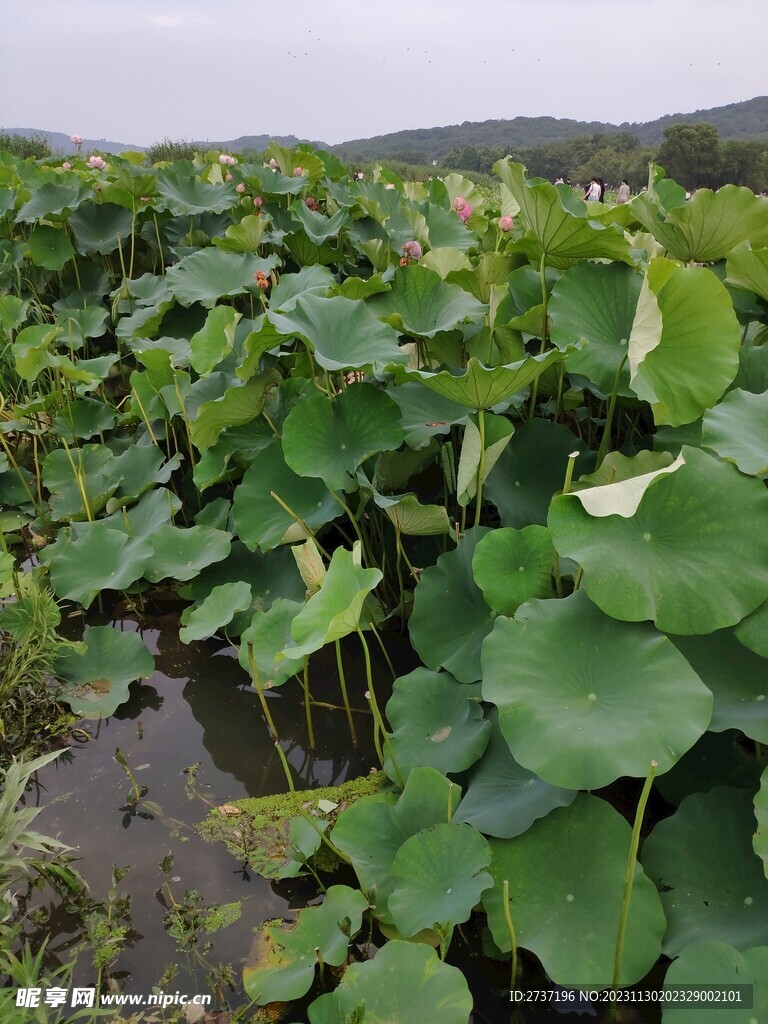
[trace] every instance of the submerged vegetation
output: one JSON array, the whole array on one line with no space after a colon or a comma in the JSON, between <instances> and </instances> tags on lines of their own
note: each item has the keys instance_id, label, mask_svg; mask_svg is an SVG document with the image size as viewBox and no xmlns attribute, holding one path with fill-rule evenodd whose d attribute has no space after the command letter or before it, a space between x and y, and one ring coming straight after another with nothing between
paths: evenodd
<instances>
[{"instance_id":1,"label":"submerged vegetation","mask_svg":"<svg viewBox=\"0 0 768 1024\"><path fill-rule=\"evenodd\" d=\"M248 998L272 1018L339 1024L362 1020L466 1022L479 995L459 965L481 960L499 987L618 993L659 970L672 983L753 983L756 1020L768 1004L768 812L766 686L768 585L768 201L736 185L693 195L652 165L646 191L619 207L586 202L503 158L492 190L456 174L415 183L379 167L360 180L329 153L272 145L261 162L213 152L147 168L142 154L38 162L0 154L0 581L5 733L44 692L86 721L111 717L155 664L140 635L103 624L112 602L126 600L137 616L158 591L182 603L179 636L184 644L225 637L258 701L292 790L271 691L295 686L303 696L306 745L314 748L317 704L336 710L354 743L371 738L382 772L344 788L220 806L205 827L266 878L301 878L302 907L291 924L261 922L242 976ZM176 892L170 856L162 867L169 929L183 949L241 915L240 902L210 908L194 889ZM99 986L130 933L115 874L112 893L93 919ZM384 689L372 663L406 635L418 666ZM317 701L316 658L327 648L337 664L340 705ZM119 749L114 756L130 784L124 814L153 815L133 765ZM83 636L60 639L62 614L83 613ZM351 668L342 641L360 652Z\"/></svg>"}]
</instances>

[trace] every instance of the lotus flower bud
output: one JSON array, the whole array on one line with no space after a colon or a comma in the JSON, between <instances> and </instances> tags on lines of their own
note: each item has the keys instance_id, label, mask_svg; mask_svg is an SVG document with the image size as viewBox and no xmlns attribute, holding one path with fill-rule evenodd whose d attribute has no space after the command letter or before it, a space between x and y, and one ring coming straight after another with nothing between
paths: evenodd
<instances>
[{"instance_id":1,"label":"lotus flower bud","mask_svg":"<svg viewBox=\"0 0 768 1024\"><path fill-rule=\"evenodd\" d=\"M505 215L499 218L499 227L502 231L507 232L511 230L514 225L514 222L512 217L508 215Z\"/></svg>"},{"instance_id":2,"label":"lotus flower bud","mask_svg":"<svg viewBox=\"0 0 768 1024\"><path fill-rule=\"evenodd\" d=\"M258 288L262 290L266 290L269 286L269 280L263 271L257 271L254 275L254 279Z\"/></svg>"},{"instance_id":3,"label":"lotus flower bud","mask_svg":"<svg viewBox=\"0 0 768 1024\"><path fill-rule=\"evenodd\" d=\"M315 198L310 196L305 199L305 204L309 210L314 211L318 211L318 203Z\"/></svg>"},{"instance_id":4,"label":"lotus flower bud","mask_svg":"<svg viewBox=\"0 0 768 1024\"><path fill-rule=\"evenodd\" d=\"M402 249L404 256L414 259L419 259L422 255L422 248L419 242L415 240L412 240L405 243Z\"/></svg>"},{"instance_id":5,"label":"lotus flower bud","mask_svg":"<svg viewBox=\"0 0 768 1024\"><path fill-rule=\"evenodd\" d=\"M71 135L70 140L74 145L78 147L82 145L85 139L77 135Z\"/></svg>"},{"instance_id":6,"label":"lotus flower bud","mask_svg":"<svg viewBox=\"0 0 768 1024\"><path fill-rule=\"evenodd\" d=\"M235 187L236 192L240 193L241 194L245 192L245 184L241 182L242 183L238 183Z\"/></svg>"},{"instance_id":7,"label":"lotus flower bud","mask_svg":"<svg viewBox=\"0 0 768 1024\"><path fill-rule=\"evenodd\" d=\"M72 164L65 160L62 164L62 168L67 169L71 169Z\"/></svg>"},{"instance_id":8,"label":"lotus flower bud","mask_svg":"<svg viewBox=\"0 0 768 1024\"><path fill-rule=\"evenodd\" d=\"M269 167L274 171L278 170L278 163L273 157L269 162Z\"/></svg>"},{"instance_id":9,"label":"lotus flower bud","mask_svg":"<svg viewBox=\"0 0 768 1024\"><path fill-rule=\"evenodd\" d=\"M396 186L395 185L394 183L388 183L384 186L386 190L394 190Z\"/></svg>"},{"instance_id":10,"label":"lotus flower bud","mask_svg":"<svg viewBox=\"0 0 768 1024\"><path fill-rule=\"evenodd\" d=\"M303 176L304 172L302 167L301 166L297 166L296 168L295 166L293 173L294 177L299 177Z\"/></svg>"},{"instance_id":11,"label":"lotus flower bud","mask_svg":"<svg viewBox=\"0 0 768 1024\"><path fill-rule=\"evenodd\" d=\"M254 207L258 209L262 207L264 201L262 196L256 196L253 200Z\"/></svg>"},{"instance_id":12,"label":"lotus flower bud","mask_svg":"<svg viewBox=\"0 0 768 1024\"><path fill-rule=\"evenodd\" d=\"M233 180L232 175L231 173L227 173L224 180L227 182L231 182Z\"/></svg>"},{"instance_id":13,"label":"lotus flower bud","mask_svg":"<svg viewBox=\"0 0 768 1024\"><path fill-rule=\"evenodd\" d=\"M453 204L454 209L459 213L466 207L467 203L466 199L462 196L457 196Z\"/></svg>"},{"instance_id":14,"label":"lotus flower bud","mask_svg":"<svg viewBox=\"0 0 768 1024\"><path fill-rule=\"evenodd\" d=\"M465 202L463 208L457 211L460 219L465 222L472 214L472 208L469 203Z\"/></svg>"},{"instance_id":15,"label":"lotus flower bud","mask_svg":"<svg viewBox=\"0 0 768 1024\"><path fill-rule=\"evenodd\" d=\"M231 166L235 165L237 161L235 157L227 154L220 154L219 159L220 165Z\"/></svg>"},{"instance_id":16,"label":"lotus flower bud","mask_svg":"<svg viewBox=\"0 0 768 1024\"><path fill-rule=\"evenodd\" d=\"M89 157L87 162L89 167L99 170L103 170L106 166L106 161L101 157L97 155L93 155Z\"/></svg>"}]
</instances>

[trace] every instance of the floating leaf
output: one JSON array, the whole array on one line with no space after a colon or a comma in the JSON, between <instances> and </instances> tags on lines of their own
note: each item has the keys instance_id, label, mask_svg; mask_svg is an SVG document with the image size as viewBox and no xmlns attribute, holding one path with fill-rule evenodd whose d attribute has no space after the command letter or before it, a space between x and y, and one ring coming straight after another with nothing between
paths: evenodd
<instances>
[{"instance_id":1,"label":"floating leaf","mask_svg":"<svg viewBox=\"0 0 768 1024\"><path fill-rule=\"evenodd\" d=\"M675 814L659 822L643 846L642 860L646 873L661 886L661 898L668 924L663 951L672 958L701 941L724 941L743 951L757 945L768 945L768 880L751 846L755 825L751 792L745 790L718 787L706 793L695 793L683 800Z\"/></svg>"},{"instance_id":2,"label":"floating leaf","mask_svg":"<svg viewBox=\"0 0 768 1024\"><path fill-rule=\"evenodd\" d=\"M385 712L392 729L391 741L401 771L406 778L412 767L431 767L444 774L464 771L481 756L487 744L491 725L484 720L477 689L460 683L447 672L437 673L424 668L420 668L395 680L392 694Z\"/></svg>"},{"instance_id":3,"label":"floating leaf","mask_svg":"<svg viewBox=\"0 0 768 1024\"><path fill-rule=\"evenodd\" d=\"M533 951L552 980L558 984L588 988L607 988L611 982L631 835L630 825L610 805L594 796L582 794L568 807L555 809L517 838L490 841L492 852L491 872L496 886L483 899L493 937L500 950L507 951L512 947L503 910L503 880L509 881L509 909L519 946ZM658 958L666 923L657 891L638 864L634 874L619 985L630 985L642 979Z\"/></svg>"},{"instance_id":4,"label":"floating leaf","mask_svg":"<svg viewBox=\"0 0 768 1024\"><path fill-rule=\"evenodd\" d=\"M129 684L135 680L147 678L154 672L154 659L137 633L120 631L110 626L100 626L85 628L83 652L74 647L59 655L55 665L55 674L67 684L62 690L61 699L68 703L74 713L86 719L96 719L112 715L118 706L127 700Z\"/></svg>"},{"instance_id":5,"label":"floating leaf","mask_svg":"<svg viewBox=\"0 0 768 1024\"><path fill-rule=\"evenodd\" d=\"M669 769L706 730L712 711L712 695L670 641L648 624L620 623L602 614L580 590L564 600L532 601L520 608L514 620L500 617L483 645L483 697L499 707L499 725L515 759L549 783L569 789L597 789L622 776L645 777L655 761L660 774Z\"/></svg>"}]
</instances>

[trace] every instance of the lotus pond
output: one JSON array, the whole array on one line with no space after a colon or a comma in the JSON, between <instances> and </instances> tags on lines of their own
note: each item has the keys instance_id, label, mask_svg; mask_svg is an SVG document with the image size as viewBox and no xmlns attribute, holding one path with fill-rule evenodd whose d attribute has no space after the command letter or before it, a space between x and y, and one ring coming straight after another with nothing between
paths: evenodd
<instances>
[{"instance_id":1,"label":"lotus pond","mask_svg":"<svg viewBox=\"0 0 768 1024\"><path fill-rule=\"evenodd\" d=\"M210 990L232 1019L339 1024L559 1020L563 1012L616 1020L766 1024L768 1003L768 201L736 186L686 193L653 165L647 190L620 207L589 204L505 159L489 192L458 175L412 184L380 168L372 181L353 178L331 154L271 146L262 165L216 153L147 168L140 153L63 165L0 155L0 684L7 793L19 770L16 739L39 745L54 729L38 721L41 702L71 711L69 750L42 765L25 799L41 807L34 826L80 851L75 867L97 893L73 977L102 991ZM36 970L55 970L75 926L46 890L21 902L7 893L0 921L12 957L50 940ZM753 986L749 1006L694 1010L629 1001L632 993L684 985ZM51 844L12 828L0 815L0 879L14 878L13 843L51 856L42 878L72 880ZM519 1000L534 989L559 996L546 1010ZM7 1019L30 1020L5 989ZM38 1019L69 1021L65 1007Z\"/></svg>"}]
</instances>

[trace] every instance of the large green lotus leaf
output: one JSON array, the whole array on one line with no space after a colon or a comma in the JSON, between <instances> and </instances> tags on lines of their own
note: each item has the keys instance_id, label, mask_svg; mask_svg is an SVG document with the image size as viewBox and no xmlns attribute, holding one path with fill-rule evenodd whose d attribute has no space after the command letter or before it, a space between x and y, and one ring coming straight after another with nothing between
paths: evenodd
<instances>
[{"instance_id":1,"label":"large green lotus leaf","mask_svg":"<svg viewBox=\"0 0 768 1024\"><path fill-rule=\"evenodd\" d=\"M183 459L179 453L166 460L164 451L156 444L144 444L132 444L119 455L115 457L110 470L119 480L118 488L107 502L107 511L111 513L117 509L133 503L156 483L166 484Z\"/></svg>"},{"instance_id":2,"label":"large green lotus leaf","mask_svg":"<svg viewBox=\"0 0 768 1024\"><path fill-rule=\"evenodd\" d=\"M234 494L233 512L238 534L248 547L268 550L288 541L305 539L306 534L302 526L272 496L273 492L312 530L316 529L342 514L342 509L322 481L300 477L286 465L280 443L275 443L256 455Z\"/></svg>"},{"instance_id":3,"label":"large green lotus leaf","mask_svg":"<svg viewBox=\"0 0 768 1024\"><path fill-rule=\"evenodd\" d=\"M83 639L85 649L72 648L57 657L55 668L56 676L66 683L59 697L68 704L74 713L84 718L93 720L112 715L118 706L128 700L130 683L138 679L148 678L154 671L154 658L137 633L121 631L110 626L86 627Z\"/></svg>"},{"instance_id":4,"label":"large green lotus leaf","mask_svg":"<svg viewBox=\"0 0 768 1024\"><path fill-rule=\"evenodd\" d=\"M436 671L443 667L464 683L473 683L481 678L480 653L483 640L493 627L494 617L472 575L472 560L478 543L490 530L485 527L475 527L464 534L457 548L440 556L435 564L425 569L415 590L413 612L409 621L409 632L412 644L425 664Z\"/></svg>"},{"instance_id":5,"label":"large green lotus leaf","mask_svg":"<svg viewBox=\"0 0 768 1024\"><path fill-rule=\"evenodd\" d=\"M396 383L402 384L408 381L419 382L437 394L469 409L482 410L491 408L521 391L552 366L563 361L568 353L556 349L552 349L542 355L532 356L511 364L487 367L473 357L469 359L464 374L455 374L447 370L433 372L410 369L403 366L393 366Z\"/></svg>"},{"instance_id":6,"label":"large green lotus leaf","mask_svg":"<svg viewBox=\"0 0 768 1024\"><path fill-rule=\"evenodd\" d=\"M472 564L474 580L483 592L486 602L498 614L511 616L523 602L533 599L553 596L551 575L554 552L549 532L544 526L532 525L520 530L505 528L494 530L481 539L475 551Z\"/></svg>"},{"instance_id":7,"label":"large green lotus leaf","mask_svg":"<svg viewBox=\"0 0 768 1024\"><path fill-rule=\"evenodd\" d=\"M240 171L245 181L252 185L256 190L268 195L297 195L307 184L306 179L302 177L287 176L278 171L273 171L269 168L254 164L245 163L240 166Z\"/></svg>"},{"instance_id":8,"label":"large green lotus leaf","mask_svg":"<svg viewBox=\"0 0 768 1024\"><path fill-rule=\"evenodd\" d=\"M55 449L45 459L42 472L44 484L49 493L51 512L56 520L87 518L83 496L84 492L92 516L102 510L120 483L120 474L114 471L114 455L106 446L99 444L89 444L77 449Z\"/></svg>"},{"instance_id":9,"label":"large green lotus leaf","mask_svg":"<svg viewBox=\"0 0 768 1024\"><path fill-rule=\"evenodd\" d=\"M349 386L331 401L320 395L306 399L291 410L283 425L282 444L286 463L299 476L321 478L330 490L356 489L354 474L359 465L372 454L397 449L404 440L399 407L384 392L370 384L359 383Z\"/></svg>"},{"instance_id":10,"label":"large green lotus leaf","mask_svg":"<svg viewBox=\"0 0 768 1024\"><path fill-rule=\"evenodd\" d=\"M257 253L265 240L264 236L268 233L270 225L269 219L261 215L247 215L237 224L230 225L226 230L225 235L216 237L212 239L213 244L223 251L240 253L244 252Z\"/></svg>"},{"instance_id":11,"label":"large green lotus leaf","mask_svg":"<svg viewBox=\"0 0 768 1024\"><path fill-rule=\"evenodd\" d=\"M226 389L224 393L200 404L194 417L190 423L190 432L193 442L199 450L203 451L212 447L226 428L253 423L262 413L270 392L278 383L280 379L278 372L271 369L254 376L245 382Z\"/></svg>"},{"instance_id":12,"label":"large green lotus leaf","mask_svg":"<svg viewBox=\"0 0 768 1024\"><path fill-rule=\"evenodd\" d=\"M453 927L467 920L484 891L493 886L493 880L486 870L491 860L491 850L485 838L470 825L441 823L432 826L407 839L396 853L391 870L393 886L388 905L395 926L404 937L415 936L420 930L432 928L445 939L446 947Z\"/></svg>"},{"instance_id":13,"label":"large green lotus leaf","mask_svg":"<svg viewBox=\"0 0 768 1024\"><path fill-rule=\"evenodd\" d=\"M269 318L280 333L287 336L298 336L311 346L317 361L325 369L333 371L365 366L377 363L405 363L409 355L398 347L396 330L376 319L364 301L347 299L337 296L328 298L313 294L299 297L290 313L269 312Z\"/></svg>"},{"instance_id":14,"label":"large green lotus leaf","mask_svg":"<svg viewBox=\"0 0 768 1024\"><path fill-rule=\"evenodd\" d=\"M753 847L756 854L762 860L765 874L768 879L768 766L761 776L760 788L754 799L754 811L757 822L757 829L753 838Z\"/></svg>"},{"instance_id":15,"label":"large green lotus leaf","mask_svg":"<svg viewBox=\"0 0 768 1024\"><path fill-rule=\"evenodd\" d=\"M209 246L192 253L167 270L166 277L177 300L186 307L196 302L210 308L216 305L220 298L236 296L256 288L254 280L256 272L261 271L268 276L278 263L278 257L273 254L265 258L250 254L229 253Z\"/></svg>"},{"instance_id":16,"label":"large green lotus leaf","mask_svg":"<svg viewBox=\"0 0 768 1024\"><path fill-rule=\"evenodd\" d=\"M63 359L53 351L53 344L63 331L60 326L46 324L36 324L24 328L20 331L11 347L17 373L23 379L30 382L35 380L44 369L51 367L61 367Z\"/></svg>"},{"instance_id":17,"label":"large green lotus leaf","mask_svg":"<svg viewBox=\"0 0 768 1024\"><path fill-rule=\"evenodd\" d=\"M724 941L743 951L757 945L768 945L768 883L761 864L752 847L755 824L752 793L747 790L718 787L706 793L695 793L683 800L675 814L659 822L642 848L642 861L645 871L661 887L661 897L668 923L664 944L664 953L674 958L695 943L706 941Z\"/></svg>"},{"instance_id":18,"label":"large green lotus leaf","mask_svg":"<svg viewBox=\"0 0 768 1024\"><path fill-rule=\"evenodd\" d=\"M677 1002L672 994L662 1005L662 1024L691 1024L691 1017L695 1016L696 1024L759 1024L768 1019L768 946L762 946L741 952L724 942L712 941L689 946L668 968L664 981L664 988L676 991L684 988L694 990L701 989L705 983L711 988L733 991L735 986L751 986L752 996L749 1008L743 1007L734 1000L717 1004L704 1002ZM690 1013L695 1006L695 1014Z\"/></svg>"},{"instance_id":19,"label":"large green lotus leaf","mask_svg":"<svg viewBox=\"0 0 768 1024\"><path fill-rule=\"evenodd\" d=\"M465 252L477 245L477 239L475 235L456 215L454 211L448 211L441 205L437 203L427 203L422 205L422 213L426 223L431 249L452 248ZM399 239L393 238L393 248L401 249L403 243L409 239L405 236L398 246Z\"/></svg>"},{"instance_id":20,"label":"large green lotus leaf","mask_svg":"<svg viewBox=\"0 0 768 1024\"><path fill-rule=\"evenodd\" d=\"M632 830L624 818L605 801L582 793L569 807L557 808L517 838L490 841L492 852L491 872L495 882L493 890L483 898L495 944L507 952L511 947L503 906L503 880L509 881L509 909L518 945L535 953L553 982L581 988L606 988L611 982ZM659 958L665 921L658 893L639 865L635 869L619 983L622 987L639 981Z\"/></svg>"},{"instance_id":21,"label":"large green lotus leaf","mask_svg":"<svg viewBox=\"0 0 768 1024\"><path fill-rule=\"evenodd\" d=\"M705 263L715 262L725 257L739 244L768 230L768 201L754 194L751 189L728 184L714 192L709 189L697 189L688 201L671 209L665 209L655 198L653 191L640 193L632 202L632 211L635 217L666 249L675 259Z\"/></svg>"},{"instance_id":22,"label":"large green lotus leaf","mask_svg":"<svg viewBox=\"0 0 768 1024\"><path fill-rule=\"evenodd\" d=\"M384 574L377 568L364 569L360 563L360 542L358 541L351 552L341 547L335 550L320 588L309 600L293 621L291 631L294 642L285 648L285 656L296 659L310 654L358 629L366 598L382 580Z\"/></svg>"},{"instance_id":23,"label":"large green lotus leaf","mask_svg":"<svg viewBox=\"0 0 768 1024\"><path fill-rule=\"evenodd\" d=\"M168 524L154 532L150 538L154 552L151 562L144 572L145 579L155 583L167 578L177 581L186 581L197 575L202 568L226 558L230 551L231 541L231 534L205 526L195 526L188 528L181 528Z\"/></svg>"},{"instance_id":24,"label":"large green lotus leaf","mask_svg":"<svg viewBox=\"0 0 768 1024\"><path fill-rule=\"evenodd\" d=\"M181 509L181 500L171 491L163 487L157 487L146 492L135 506L127 508L122 506L104 520L111 528L124 532L127 536L150 538L160 527L170 524L174 516Z\"/></svg>"},{"instance_id":25,"label":"large green lotus leaf","mask_svg":"<svg viewBox=\"0 0 768 1024\"><path fill-rule=\"evenodd\" d=\"M701 634L738 623L768 596L768 499L763 482L742 475L735 467L694 448L683 447L684 464L675 471L657 476L644 491L635 511L591 517L579 500L597 489L557 496L551 505L548 521L556 551L574 559L584 568L584 587L594 602L612 617L632 621L651 619L666 633ZM623 482L601 489L623 488Z\"/></svg>"},{"instance_id":26,"label":"large green lotus leaf","mask_svg":"<svg viewBox=\"0 0 768 1024\"><path fill-rule=\"evenodd\" d=\"M564 600L533 601L519 608L515 619L499 618L482 648L483 698L499 707L499 725L516 760L549 783L569 789L597 789L622 776L644 777L656 761L659 773L667 771L706 730L712 714L712 694L669 640L648 624L620 623L603 614L580 590Z\"/></svg>"},{"instance_id":27,"label":"large green lotus leaf","mask_svg":"<svg viewBox=\"0 0 768 1024\"><path fill-rule=\"evenodd\" d=\"M364 1020L366 1024L408 1024L439 1019L440 1024L466 1024L471 1012L473 1001L465 979L460 970L440 960L435 950L423 944L394 940L385 944L372 960L353 963L348 967L339 986L331 993L321 996L311 1004L308 1011L310 1024L346 1024L354 1020Z\"/></svg>"},{"instance_id":28,"label":"large green lotus leaf","mask_svg":"<svg viewBox=\"0 0 768 1024\"><path fill-rule=\"evenodd\" d=\"M628 480L634 480L639 477L643 478L638 485L643 491L647 485L645 478L674 465L674 459L668 451L652 451L642 450L630 457L616 451L608 453L597 470L590 474L582 476L570 487L573 492L582 491L588 488L596 488Z\"/></svg>"},{"instance_id":29,"label":"large green lotus leaf","mask_svg":"<svg viewBox=\"0 0 768 1024\"><path fill-rule=\"evenodd\" d=\"M566 363L568 371L586 377L602 395L610 395L616 387L616 377L627 350L643 278L636 270L619 263L605 264L581 263L564 273L553 288L548 307L553 323L550 339L558 348L564 349L575 341L587 341L586 347L571 354ZM618 395L633 396L629 386L629 368L625 365L619 378Z\"/></svg>"},{"instance_id":30,"label":"large green lotus leaf","mask_svg":"<svg viewBox=\"0 0 768 1024\"><path fill-rule=\"evenodd\" d=\"M242 315L229 306L215 306L208 314L203 328L190 338L191 364L197 373L202 376L210 372L233 350L236 326Z\"/></svg>"},{"instance_id":31,"label":"large green lotus leaf","mask_svg":"<svg viewBox=\"0 0 768 1024\"><path fill-rule=\"evenodd\" d=\"M302 268L298 273L288 274L283 274L278 282L271 291L269 302L270 309L275 311L288 312L294 308L299 297L311 294L325 296L336 283L332 274L327 268L322 266L313 265Z\"/></svg>"},{"instance_id":32,"label":"large green lotus leaf","mask_svg":"<svg viewBox=\"0 0 768 1024\"><path fill-rule=\"evenodd\" d=\"M504 527L524 528L530 524L546 525L548 509L553 495L562 489L569 460L568 455L575 450L584 452L583 456L575 461L574 475L585 472L590 460L584 444L563 425L539 418L532 418L519 426L488 479L484 495L497 506Z\"/></svg>"},{"instance_id":33,"label":"large green lotus leaf","mask_svg":"<svg viewBox=\"0 0 768 1024\"><path fill-rule=\"evenodd\" d=\"M458 503L464 507L476 496L479 476L481 485L485 481L508 444L514 432L514 425L507 417L483 413L484 438L472 417L467 421L464 432L457 474L456 490ZM484 451L482 473L481 471L481 455Z\"/></svg>"},{"instance_id":34,"label":"large green lotus leaf","mask_svg":"<svg viewBox=\"0 0 768 1024\"><path fill-rule=\"evenodd\" d=\"M58 215L67 210L75 210L92 193L78 181L69 181L60 183L49 182L41 186L20 209L16 218L17 222L34 222L51 215Z\"/></svg>"},{"instance_id":35,"label":"large green lotus leaf","mask_svg":"<svg viewBox=\"0 0 768 1024\"><path fill-rule=\"evenodd\" d=\"M678 426L694 421L715 404L735 377L739 367L740 327L728 291L709 269L697 267L686 267L664 258L652 259L643 283L628 346L631 387L637 396L651 405L656 423Z\"/></svg>"},{"instance_id":36,"label":"large green lotus leaf","mask_svg":"<svg viewBox=\"0 0 768 1024\"><path fill-rule=\"evenodd\" d=\"M705 413L702 426L702 445L713 450L721 457L736 464L742 472L765 479L768 474L768 391L758 394L736 389L727 394L719 404Z\"/></svg>"},{"instance_id":37,"label":"large green lotus leaf","mask_svg":"<svg viewBox=\"0 0 768 1024\"><path fill-rule=\"evenodd\" d=\"M392 730L391 740L399 767L405 778L413 767L429 766L444 774L464 771L480 758L489 740L490 724L484 720L477 688L461 684L448 673L437 673L424 668L419 668L395 680L392 695L385 710ZM384 766L393 778L392 767L390 763Z\"/></svg>"},{"instance_id":38,"label":"large green lotus leaf","mask_svg":"<svg viewBox=\"0 0 768 1024\"><path fill-rule=\"evenodd\" d=\"M590 218L587 204L560 191L549 182L540 179L526 180L524 166L505 159L495 162L493 169L510 191L520 207L521 216L529 226L526 251L537 263L543 254L547 264L556 267L568 267L576 260L591 258L604 258L632 263L631 247L620 228L604 225Z\"/></svg>"},{"instance_id":39,"label":"large green lotus leaf","mask_svg":"<svg viewBox=\"0 0 768 1024\"><path fill-rule=\"evenodd\" d=\"M186 643L211 637L220 629L230 623L237 613L251 608L252 600L250 585L244 581L221 584L213 588L206 598L199 604L186 608L181 616L181 627L179 631L179 640Z\"/></svg>"},{"instance_id":40,"label":"large green lotus leaf","mask_svg":"<svg viewBox=\"0 0 768 1024\"><path fill-rule=\"evenodd\" d=\"M267 690L280 685L302 669L303 660L289 658L282 655L282 650L292 642L291 627L294 620L304 606L300 602L277 598L267 611L257 611L252 618L250 626L242 632L239 653L239 663L244 670L251 675L251 661L249 657L249 649L258 674L258 685Z\"/></svg>"},{"instance_id":41,"label":"large green lotus leaf","mask_svg":"<svg viewBox=\"0 0 768 1024\"><path fill-rule=\"evenodd\" d=\"M251 955L243 971L243 983L248 995L257 1005L294 1000L304 995L312 985L319 956L326 965L337 967L346 961L350 941L361 927L362 917L368 906L366 898L361 892L342 885L336 885L329 888L321 905L300 910L296 924L291 928L263 925L257 933Z\"/></svg>"},{"instance_id":42,"label":"large green lotus leaf","mask_svg":"<svg viewBox=\"0 0 768 1024\"><path fill-rule=\"evenodd\" d=\"M763 743L768 743L768 661L741 644L729 628L703 636L674 636L670 638L714 695L714 705L710 729L718 732L733 728L739 729L751 738Z\"/></svg>"},{"instance_id":43,"label":"large green lotus leaf","mask_svg":"<svg viewBox=\"0 0 768 1024\"><path fill-rule=\"evenodd\" d=\"M153 555L152 543L147 539L140 537L133 538L103 523L97 522L83 527L84 532L64 546L50 564L51 585L58 596L89 606L97 595L104 590L124 590L143 575Z\"/></svg>"},{"instance_id":44,"label":"large green lotus leaf","mask_svg":"<svg viewBox=\"0 0 768 1024\"><path fill-rule=\"evenodd\" d=\"M414 263L413 265L396 270L391 290L370 300L368 304L380 318L385 319L402 333L430 339L439 332L452 330L468 321L480 323L486 307L457 285L446 284L435 271Z\"/></svg>"},{"instance_id":45,"label":"large green lotus leaf","mask_svg":"<svg viewBox=\"0 0 768 1024\"><path fill-rule=\"evenodd\" d=\"M361 798L340 813L331 835L332 841L351 861L362 889L370 899L376 918L391 924L392 920L387 910L387 902L392 889L391 868L396 852L407 839L424 829L436 824L450 821L461 797L461 789L431 767L416 767L408 775L403 792L399 799L387 792Z\"/></svg>"},{"instance_id":46,"label":"large green lotus leaf","mask_svg":"<svg viewBox=\"0 0 768 1024\"><path fill-rule=\"evenodd\" d=\"M89 203L81 205L69 218L68 223L74 234L77 251L84 254L98 253L103 254L113 253L121 244L126 251L130 246L132 219L131 211L111 203Z\"/></svg>"},{"instance_id":47,"label":"large green lotus leaf","mask_svg":"<svg viewBox=\"0 0 768 1024\"><path fill-rule=\"evenodd\" d=\"M50 270L60 271L74 254L74 248L65 230L46 225L38 224L31 231L27 241L30 249L30 255L34 264Z\"/></svg>"},{"instance_id":48,"label":"large green lotus leaf","mask_svg":"<svg viewBox=\"0 0 768 1024\"><path fill-rule=\"evenodd\" d=\"M349 211L340 208L333 216L328 217L321 213L310 210L304 203L296 203L291 208L291 218L298 223L312 242L319 245L331 238L337 238L341 229L349 222Z\"/></svg>"},{"instance_id":49,"label":"large green lotus leaf","mask_svg":"<svg viewBox=\"0 0 768 1024\"><path fill-rule=\"evenodd\" d=\"M727 263L727 283L735 287L745 289L768 301L768 248L753 249L748 241L735 248L728 254Z\"/></svg>"},{"instance_id":50,"label":"large green lotus leaf","mask_svg":"<svg viewBox=\"0 0 768 1024\"><path fill-rule=\"evenodd\" d=\"M491 708L488 716L491 726L490 738L485 752L469 773L466 792L456 812L455 821L468 823L485 834L501 838L511 838L525 832L536 819L546 816L555 808L569 805L577 797L577 791L554 787L516 762L510 752L509 747L499 728L497 709Z\"/></svg>"},{"instance_id":51,"label":"large green lotus leaf","mask_svg":"<svg viewBox=\"0 0 768 1024\"><path fill-rule=\"evenodd\" d=\"M738 623L734 629L735 634L740 643L764 658L768 658L768 601L762 604L753 612Z\"/></svg>"},{"instance_id":52,"label":"large green lotus leaf","mask_svg":"<svg viewBox=\"0 0 768 1024\"><path fill-rule=\"evenodd\" d=\"M158 197L154 205L156 210L161 211L167 210L177 216L185 216L208 213L222 213L238 203L240 197L231 185L223 183L207 184L195 176L178 173L170 169L159 172L156 181Z\"/></svg>"},{"instance_id":53,"label":"large green lotus leaf","mask_svg":"<svg viewBox=\"0 0 768 1024\"><path fill-rule=\"evenodd\" d=\"M406 494L394 502L382 505L384 512L400 533L412 536L432 536L450 533L452 528L446 508L441 505L422 505L414 494ZM381 498L374 495L375 504L380 504Z\"/></svg>"},{"instance_id":54,"label":"large green lotus leaf","mask_svg":"<svg viewBox=\"0 0 768 1024\"><path fill-rule=\"evenodd\" d=\"M390 389L387 394L400 406L406 443L413 448L422 448L428 445L434 435L449 433L452 425L466 422L469 412L467 407L442 396L424 387L420 383L412 382Z\"/></svg>"},{"instance_id":55,"label":"large green lotus leaf","mask_svg":"<svg viewBox=\"0 0 768 1024\"><path fill-rule=\"evenodd\" d=\"M5 332L16 331L26 320L30 302L13 295L2 295L0 298L0 328Z\"/></svg>"}]
</instances>

